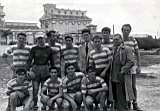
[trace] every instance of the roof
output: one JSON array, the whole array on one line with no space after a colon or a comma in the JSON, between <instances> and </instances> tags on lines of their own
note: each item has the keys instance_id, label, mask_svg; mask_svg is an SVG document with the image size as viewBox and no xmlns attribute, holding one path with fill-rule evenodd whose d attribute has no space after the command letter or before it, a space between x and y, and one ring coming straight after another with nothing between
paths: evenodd
<instances>
[{"instance_id":1,"label":"roof","mask_svg":"<svg viewBox=\"0 0 160 111\"><path fill-rule=\"evenodd\" d=\"M5 28L14 29L39 29L39 26L38 28L37 23L33 23L19 22L5 22Z\"/></svg>"}]
</instances>

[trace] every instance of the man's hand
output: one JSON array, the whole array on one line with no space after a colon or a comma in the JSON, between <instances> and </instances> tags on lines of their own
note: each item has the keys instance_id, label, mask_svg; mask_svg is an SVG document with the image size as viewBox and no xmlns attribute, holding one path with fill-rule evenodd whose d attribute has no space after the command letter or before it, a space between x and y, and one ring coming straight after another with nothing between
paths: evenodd
<instances>
[{"instance_id":1,"label":"man's hand","mask_svg":"<svg viewBox=\"0 0 160 111\"><path fill-rule=\"evenodd\" d=\"M106 74L106 73L105 69L100 75L100 77L104 78Z\"/></svg>"},{"instance_id":2,"label":"man's hand","mask_svg":"<svg viewBox=\"0 0 160 111\"><path fill-rule=\"evenodd\" d=\"M141 68L139 67L136 68L136 73L139 74L141 73Z\"/></svg>"},{"instance_id":3,"label":"man's hand","mask_svg":"<svg viewBox=\"0 0 160 111\"><path fill-rule=\"evenodd\" d=\"M53 100L52 99L48 99L47 104L49 107L52 106Z\"/></svg>"},{"instance_id":4,"label":"man's hand","mask_svg":"<svg viewBox=\"0 0 160 111\"><path fill-rule=\"evenodd\" d=\"M8 55L4 53L2 56L2 58L7 58L8 56Z\"/></svg>"}]
</instances>

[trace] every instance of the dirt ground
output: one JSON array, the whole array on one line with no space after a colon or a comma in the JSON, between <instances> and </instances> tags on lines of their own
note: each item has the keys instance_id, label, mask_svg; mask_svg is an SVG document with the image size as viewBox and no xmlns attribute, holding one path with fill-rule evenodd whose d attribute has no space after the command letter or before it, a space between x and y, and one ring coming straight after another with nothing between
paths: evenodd
<instances>
[{"instance_id":1,"label":"dirt ground","mask_svg":"<svg viewBox=\"0 0 160 111\"><path fill-rule=\"evenodd\" d=\"M141 60L142 70L142 74L137 77L138 98L138 102L140 107L145 111L160 111L160 75L160 56L156 55L143 55ZM7 61L3 60L0 56L0 111L5 111L5 110L7 103L7 97L5 93L7 89L6 86L7 81L11 78L11 73L12 73L9 66L6 62Z\"/></svg>"}]
</instances>

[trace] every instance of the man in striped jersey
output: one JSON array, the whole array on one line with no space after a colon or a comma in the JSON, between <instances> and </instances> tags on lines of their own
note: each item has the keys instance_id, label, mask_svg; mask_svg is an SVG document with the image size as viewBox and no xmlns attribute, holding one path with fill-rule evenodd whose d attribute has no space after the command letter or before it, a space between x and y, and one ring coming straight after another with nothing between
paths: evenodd
<instances>
[{"instance_id":1,"label":"man in striped jersey","mask_svg":"<svg viewBox=\"0 0 160 111\"><path fill-rule=\"evenodd\" d=\"M61 77L61 60L60 58L61 46L62 45L57 42L57 38L56 31L52 30L54 31L49 31L47 34L49 45L52 49L53 53L53 58L55 67L57 67L58 75L58 77Z\"/></svg>"},{"instance_id":2,"label":"man in striped jersey","mask_svg":"<svg viewBox=\"0 0 160 111\"><path fill-rule=\"evenodd\" d=\"M23 110L30 110L31 106L30 108L31 99L32 100L29 94L29 92L28 88L32 87L31 86L30 82L26 80L26 70L24 69L18 69L17 71L16 69L17 78L11 79L8 83L7 85L8 87L7 95L9 96L8 102L8 106L6 111L16 111L16 107L22 106L23 104L24 108Z\"/></svg>"},{"instance_id":3,"label":"man in striped jersey","mask_svg":"<svg viewBox=\"0 0 160 111\"><path fill-rule=\"evenodd\" d=\"M27 69L27 62L29 55L30 49L27 45L26 47L26 34L24 33L19 33L17 36L17 41L18 39L17 45L14 45L10 47L6 51L3 55L4 58L9 57L7 56L12 55L13 57L13 62L12 66L13 74L13 78L17 77L16 76L16 72L15 74L16 70L17 70L21 68Z\"/></svg>"},{"instance_id":4,"label":"man in striped jersey","mask_svg":"<svg viewBox=\"0 0 160 111\"><path fill-rule=\"evenodd\" d=\"M66 76L63 81L63 86L62 84L63 88L64 96L66 99L67 97L69 101L75 101L77 105L77 110L80 110L82 101L81 85L81 81L84 75L83 73L79 72L75 72L75 67L73 63L69 63L68 65L67 63L65 70L66 68L66 74L67 72ZM75 102L71 102L72 108L74 107L73 103Z\"/></svg>"},{"instance_id":5,"label":"man in striped jersey","mask_svg":"<svg viewBox=\"0 0 160 111\"><path fill-rule=\"evenodd\" d=\"M80 64L79 57L79 50L78 46L73 45L73 38L69 35L65 37L65 39L66 45L62 47L61 54L61 59L62 57L61 61L62 59L63 69L61 70L64 70L65 64L70 63L74 63L75 65L76 72L77 71L79 71L79 62ZM63 74L64 76L64 73Z\"/></svg>"},{"instance_id":6,"label":"man in striped jersey","mask_svg":"<svg viewBox=\"0 0 160 111\"><path fill-rule=\"evenodd\" d=\"M109 49L105 47L106 48L102 47L101 43L102 45L102 39L99 35L95 35L93 38L93 41L95 48L92 50L91 51L89 55L90 55L89 58L89 66L93 66L96 70L96 75L104 78L105 76L106 71L108 71L110 65L111 57L111 53Z\"/></svg>"},{"instance_id":7,"label":"man in striped jersey","mask_svg":"<svg viewBox=\"0 0 160 111\"><path fill-rule=\"evenodd\" d=\"M108 88L104 80L101 78L97 76L96 77L96 72L94 68L92 67L88 67L88 75L83 78L82 80L81 89L82 87L83 100L86 107L88 111L93 111L93 104L94 102L97 108L99 103L100 103L100 108L103 110L101 111L105 111L107 110L105 106L106 94L106 90L107 92Z\"/></svg>"},{"instance_id":8,"label":"man in striped jersey","mask_svg":"<svg viewBox=\"0 0 160 111\"><path fill-rule=\"evenodd\" d=\"M58 79L58 75L57 68L55 67L51 67L50 70L50 78L46 80L42 88L41 93L41 101L43 105L41 109L42 110L46 110L46 106L49 106L49 110L54 110L54 104L55 102L58 106L59 111L62 103L62 81L59 77Z\"/></svg>"},{"instance_id":9,"label":"man in striped jersey","mask_svg":"<svg viewBox=\"0 0 160 111\"><path fill-rule=\"evenodd\" d=\"M139 74L141 72L140 67L140 55L137 41L135 40L136 39L130 36L129 35L131 31L131 29L132 29L130 24L125 24L122 26L122 30L121 28L122 32L124 41L124 44L132 48L132 51L134 55L134 60L135 64L132 68L131 70L132 78L132 86L135 98L135 100L133 100L133 109L139 111L143 111L138 107L137 102L137 97L136 82L136 74ZM129 107L131 107L131 103L129 103Z\"/></svg>"}]
</instances>

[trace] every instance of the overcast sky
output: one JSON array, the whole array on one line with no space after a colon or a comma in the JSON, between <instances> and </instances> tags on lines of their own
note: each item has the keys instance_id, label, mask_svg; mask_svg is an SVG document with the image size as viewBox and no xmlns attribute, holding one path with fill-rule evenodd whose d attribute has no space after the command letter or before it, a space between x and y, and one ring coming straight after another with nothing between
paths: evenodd
<instances>
[{"instance_id":1,"label":"overcast sky","mask_svg":"<svg viewBox=\"0 0 160 111\"><path fill-rule=\"evenodd\" d=\"M116 33L120 33L121 26L125 23L129 23L131 24L133 29L131 33L151 34L155 36L158 32L159 37L160 35L160 12L159 14L160 8L160 1L158 0L0 0L1 3L4 7L4 11L6 15L5 18L6 21L20 21L31 22L35 22L39 23L39 19L43 14L43 4L46 3L52 3L57 4L58 9L59 8L63 8L86 10L89 17L93 19L92 24L98 25L98 31L100 31L102 27L107 26L112 27L113 23L115 26L115 31Z\"/></svg>"}]
</instances>

